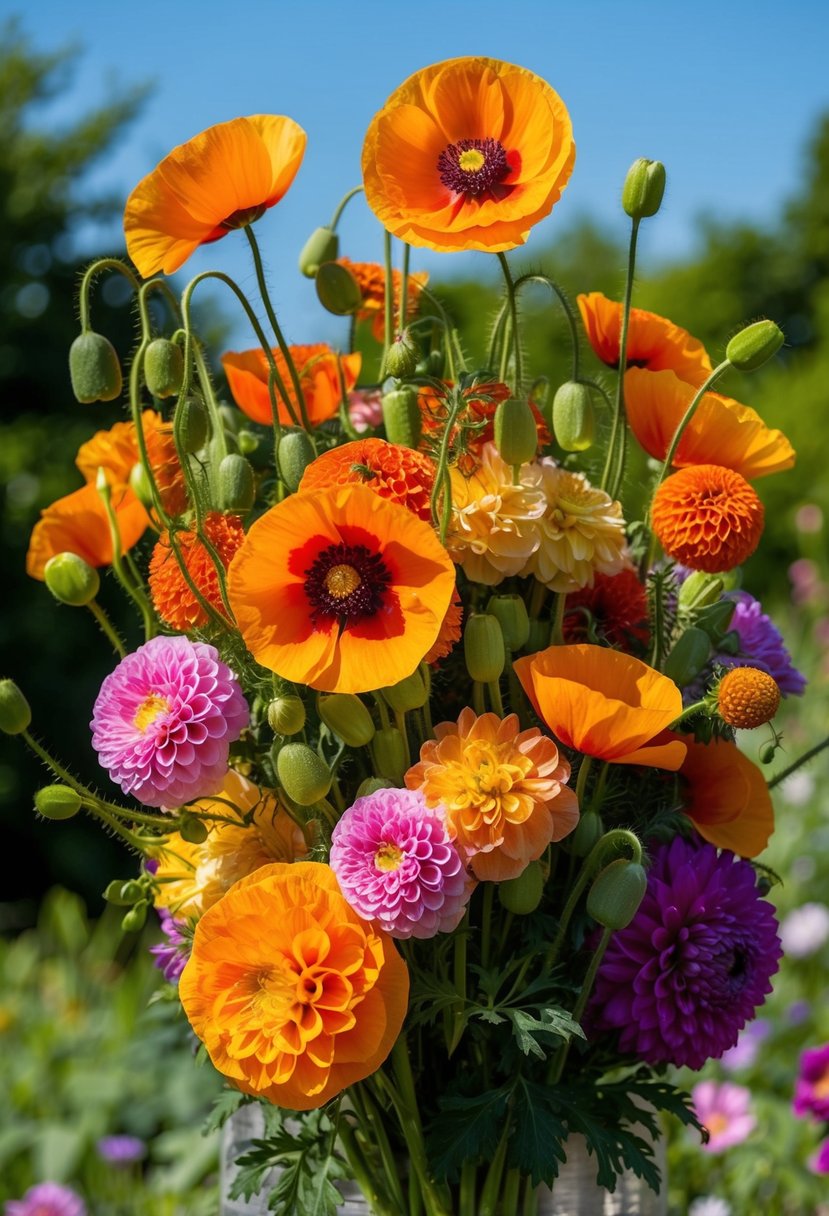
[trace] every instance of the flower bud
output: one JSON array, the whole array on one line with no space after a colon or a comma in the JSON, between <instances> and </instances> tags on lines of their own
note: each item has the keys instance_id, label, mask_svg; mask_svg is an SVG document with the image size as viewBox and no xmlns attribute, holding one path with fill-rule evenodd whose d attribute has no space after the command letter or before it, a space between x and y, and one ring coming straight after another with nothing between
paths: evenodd
<instances>
[{"instance_id":1,"label":"flower bud","mask_svg":"<svg viewBox=\"0 0 829 1216\"><path fill-rule=\"evenodd\" d=\"M31 723L32 716L30 706L18 686L10 679L2 679L0 683L0 731L11 736L24 732Z\"/></svg>"},{"instance_id":2,"label":"flower bud","mask_svg":"<svg viewBox=\"0 0 829 1216\"><path fill-rule=\"evenodd\" d=\"M97 570L89 565L83 558L73 552L62 552L47 560L44 570L44 578L46 585L52 594L59 602L72 606L85 606L95 599L100 587L100 580Z\"/></svg>"},{"instance_id":3,"label":"flower bud","mask_svg":"<svg viewBox=\"0 0 829 1216\"><path fill-rule=\"evenodd\" d=\"M243 429L238 432L237 437L239 452L245 456L249 456L257 452L260 446L260 437L248 429Z\"/></svg>"},{"instance_id":4,"label":"flower bud","mask_svg":"<svg viewBox=\"0 0 829 1216\"><path fill-rule=\"evenodd\" d=\"M184 363L182 350L177 344L165 338L158 338L151 341L147 346L144 357L144 375L147 387L150 393L157 398L166 399L179 393L183 381Z\"/></svg>"},{"instance_id":5,"label":"flower bud","mask_svg":"<svg viewBox=\"0 0 829 1216\"><path fill-rule=\"evenodd\" d=\"M441 379L444 373L445 361L445 356L443 350L439 348L433 348L423 357L419 360L415 370L418 376L429 377Z\"/></svg>"},{"instance_id":6,"label":"flower bud","mask_svg":"<svg viewBox=\"0 0 829 1216\"><path fill-rule=\"evenodd\" d=\"M143 928L146 922L148 909L148 901L142 900L127 911L121 921L121 926L124 932L138 932Z\"/></svg>"},{"instance_id":7,"label":"flower bud","mask_svg":"<svg viewBox=\"0 0 829 1216\"><path fill-rule=\"evenodd\" d=\"M774 356L784 343L784 334L770 318L751 324L733 336L726 346L726 359L737 369L746 372L752 371L760 367Z\"/></svg>"},{"instance_id":8,"label":"flower bud","mask_svg":"<svg viewBox=\"0 0 829 1216\"><path fill-rule=\"evenodd\" d=\"M134 900L122 898L122 889L125 885L122 879L114 879L108 884L103 893L103 898L109 903L120 906L129 906Z\"/></svg>"},{"instance_id":9,"label":"flower bud","mask_svg":"<svg viewBox=\"0 0 829 1216\"><path fill-rule=\"evenodd\" d=\"M142 884L133 879L119 882L119 897L121 904L126 905L133 904L144 897L144 888Z\"/></svg>"},{"instance_id":10,"label":"flower bud","mask_svg":"<svg viewBox=\"0 0 829 1216\"><path fill-rule=\"evenodd\" d=\"M82 804L81 796L73 789L68 786L60 784L52 784L37 791L34 796L35 810L43 817L54 820L64 820L69 819L76 815L80 809Z\"/></svg>"},{"instance_id":11,"label":"flower bud","mask_svg":"<svg viewBox=\"0 0 829 1216\"><path fill-rule=\"evenodd\" d=\"M647 889L647 875L642 865L620 857L604 867L597 876L588 894L587 913L601 925L612 930L621 930L630 924L639 908Z\"/></svg>"},{"instance_id":12,"label":"flower bud","mask_svg":"<svg viewBox=\"0 0 829 1216\"><path fill-rule=\"evenodd\" d=\"M707 633L697 627L691 627L684 632L672 648L664 664L664 674L681 689L692 682L707 664L711 650L711 644Z\"/></svg>"},{"instance_id":13,"label":"flower bud","mask_svg":"<svg viewBox=\"0 0 829 1216\"><path fill-rule=\"evenodd\" d=\"M306 468L315 458L315 450L311 439L306 431L298 429L285 430L279 440L278 453L278 469L281 479L292 493L297 491Z\"/></svg>"},{"instance_id":14,"label":"flower bud","mask_svg":"<svg viewBox=\"0 0 829 1216\"><path fill-rule=\"evenodd\" d=\"M357 280L348 268L332 260L320 264L315 277L315 285L318 298L323 307L332 314L339 316L353 315L362 305L362 294Z\"/></svg>"},{"instance_id":15,"label":"flower bud","mask_svg":"<svg viewBox=\"0 0 829 1216\"><path fill-rule=\"evenodd\" d=\"M388 788L388 784L384 779L372 776L365 779L361 782L356 791L355 798L365 797L378 791L378 790Z\"/></svg>"},{"instance_id":16,"label":"flower bud","mask_svg":"<svg viewBox=\"0 0 829 1216\"><path fill-rule=\"evenodd\" d=\"M383 375L403 379L413 376L417 370L420 353L418 345L410 330L407 329L395 336L386 355L383 367Z\"/></svg>"},{"instance_id":17,"label":"flower bud","mask_svg":"<svg viewBox=\"0 0 829 1216\"><path fill-rule=\"evenodd\" d=\"M504 638L498 619L493 615L486 613L471 613L467 618L463 634L464 652L467 669L471 678L482 683L490 683L499 679L504 669L506 661Z\"/></svg>"},{"instance_id":18,"label":"flower bud","mask_svg":"<svg viewBox=\"0 0 829 1216\"><path fill-rule=\"evenodd\" d=\"M195 395L190 395L177 403L174 419L175 435L179 446L184 453L191 454L197 452L204 446L208 431L207 416L201 397Z\"/></svg>"},{"instance_id":19,"label":"flower bud","mask_svg":"<svg viewBox=\"0 0 829 1216\"><path fill-rule=\"evenodd\" d=\"M723 599L705 607L696 614L695 621L696 627L705 632L711 640L718 648L728 633L731 620L736 609L736 601L728 599Z\"/></svg>"},{"instance_id":20,"label":"flower bud","mask_svg":"<svg viewBox=\"0 0 829 1216\"><path fill-rule=\"evenodd\" d=\"M535 911L541 901L544 885L542 868L539 861L531 861L522 873L515 878L498 883L498 897L501 904L507 911L517 915L527 915Z\"/></svg>"},{"instance_id":21,"label":"flower bud","mask_svg":"<svg viewBox=\"0 0 829 1216\"><path fill-rule=\"evenodd\" d=\"M566 851L580 858L587 857L604 833L604 826L600 815L594 810L589 810L581 815L575 830L564 839L563 844Z\"/></svg>"},{"instance_id":22,"label":"flower bud","mask_svg":"<svg viewBox=\"0 0 829 1216\"><path fill-rule=\"evenodd\" d=\"M219 466L219 494L221 506L224 511L242 514L247 513L253 505L255 497L255 485L254 474L251 464L242 456L232 452L223 458Z\"/></svg>"},{"instance_id":23,"label":"flower bud","mask_svg":"<svg viewBox=\"0 0 829 1216\"><path fill-rule=\"evenodd\" d=\"M420 440L422 425L422 419L416 390L410 387L400 387L384 394L382 402L383 421L388 442L417 449Z\"/></svg>"},{"instance_id":24,"label":"flower bud","mask_svg":"<svg viewBox=\"0 0 829 1216\"><path fill-rule=\"evenodd\" d=\"M154 506L151 486L146 470L140 462L136 462L132 467L129 477L129 485L133 492L142 504L149 510Z\"/></svg>"},{"instance_id":25,"label":"flower bud","mask_svg":"<svg viewBox=\"0 0 829 1216\"><path fill-rule=\"evenodd\" d=\"M322 264L335 261L339 251L339 242L337 234L330 227L318 227L308 238L299 255L299 269L305 277L314 278Z\"/></svg>"},{"instance_id":26,"label":"flower bud","mask_svg":"<svg viewBox=\"0 0 829 1216\"><path fill-rule=\"evenodd\" d=\"M407 712L413 709L421 708L426 702L428 695L428 688L418 668L410 676L400 681L396 685L381 689L384 699L394 712Z\"/></svg>"},{"instance_id":27,"label":"flower bud","mask_svg":"<svg viewBox=\"0 0 829 1216\"><path fill-rule=\"evenodd\" d=\"M498 404L494 419L494 441L501 457L508 465L518 466L533 459L536 454L538 446L537 424L528 400L514 398L510 398Z\"/></svg>"},{"instance_id":28,"label":"flower bud","mask_svg":"<svg viewBox=\"0 0 829 1216\"><path fill-rule=\"evenodd\" d=\"M761 763L765 765L772 763L775 757L777 749L777 745L774 741L763 746L759 756Z\"/></svg>"},{"instance_id":29,"label":"flower bud","mask_svg":"<svg viewBox=\"0 0 829 1216\"><path fill-rule=\"evenodd\" d=\"M560 386L553 399L551 418L554 439L563 450L573 452L586 450L593 444L595 433L595 414L590 390L587 385L576 381L568 381Z\"/></svg>"},{"instance_id":30,"label":"flower bud","mask_svg":"<svg viewBox=\"0 0 829 1216\"><path fill-rule=\"evenodd\" d=\"M276 760L277 775L282 788L291 800L301 806L310 806L326 797L331 787L332 775L327 765L315 751L304 743L287 743L279 750Z\"/></svg>"},{"instance_id":31,"label":"flower bud","mask_svg":"<svg viewBox=\"0 0 829 1216\"><path fill-rule=\"evenodd\" d=\"M304 727L306 720L306 712L304 704L298 696L292 695L282 695L270 702L267 708L267 718L270 728L276 735L289 736L299 733Z\"/></svg>"},{"instance_id":32,"label":"flower bud","mask_svg":"<svg viewBox=\"0 0 829 1216\"><path fill-rule=\"evenodd\" d=\"M204 842L208 835L208 825L201 819L184 811L179 815L178 830L182 838L189 843L198 845Z\"/></svg>"},{"instance_id":33,"label":"flower bud","mask_svg":"<svg viewBox=\"0 0 829 1216\"><path fill-rule=\"evenodd\" d=\"M114 400L121 394L123 380L120 363L114 347L106 337L90 330L80 334L71 344L69 356L70 377L73 393L80 404Z\"/></svg>"},{"instance_id":34,"label":"flower bud","mask_svg":"<svg viewBox=\"0 0 829 1216\"><path fill-rule=\"evenodd\" d=\"M348 746L358 747L367 745L375 735L375 727L370 713L364 703L354 694L334 694L320 697L318 705L320 718L326 726Z\"/></svg>"},{"instance_id":35,"label":"flower bud","mask_svg":"<svg viewBox=\"0 0 829 1216\"><path fill-rule=\"evenodd\" d=\"M530 633L530 623L525 603L522 597L516 594L492 596L487 604L486 613L497 618L502 631L505 647L512 652L520 651L527 643Z\"/></svg>"},{"instance_id":36,"label":"flower bud","mask_svg":"<svg viewBox=\"0 0 829 1216\"><path fill-rule=\"evenodd\" d=\"M622 193L622 204L625 211L631 218L637 220L653 216L660 208L664 193L666 181L666 173L663 163L639 157L631 166L626 177Z\"/></svg>"},{"instance_id":37,"label":"flower bud","mask_svg":"<svg viewBox=\"0 0 829 1216\"><path fill-rule=\"evenodd\" d=\"M707 574L701 571L694 571L687 577L679 588L678 601L680 606L686 609L694 610L703 608L718 602L724 588L723 580L720 576Z\"/></svg>"},{"instance_id":38,"label":"flower bud","mask_svg":"<svg viewBox=\"0 0 829 1216\"><path fill-rule=\"evenodd\" d=\"M372 750L377 774L395 786L401 786L407 768L405 744L401 732L395 727L389 727L377 731L373 739Z\"/></svg>"}]
</instances>

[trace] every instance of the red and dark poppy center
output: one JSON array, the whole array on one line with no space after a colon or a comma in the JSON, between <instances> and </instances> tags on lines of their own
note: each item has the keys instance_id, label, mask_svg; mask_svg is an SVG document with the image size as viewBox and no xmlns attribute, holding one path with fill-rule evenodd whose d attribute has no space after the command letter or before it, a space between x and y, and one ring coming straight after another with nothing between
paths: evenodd
<instances>
[{"instance_id":1,"label":"red and dark poppy center","mask_svg":"<svg viewBox=\"0 0 829 1216\"><path fill-rule=\"evenodd\" d=\"M448 145L438 158L437 166L441 182L449 189L458 194L474 198L491 191L511 172L506 151L500 142L492 138L480 139L463 139Z\"/></svg>"},{"instance_id":2,"label":"red and dark poppy center","mask_svg":"<svg viewBox=\"0 0 829 1216\"><path fill-rule=\"evenodd\" d=\"M312 608L311 619L315 625L322 620L339 619L345 624L351 624L373 616L382 608L392 577L380 554L362 545L351 545L340 543L324 549L305 572L305 592Z\"/></svg>"}]
</instances>

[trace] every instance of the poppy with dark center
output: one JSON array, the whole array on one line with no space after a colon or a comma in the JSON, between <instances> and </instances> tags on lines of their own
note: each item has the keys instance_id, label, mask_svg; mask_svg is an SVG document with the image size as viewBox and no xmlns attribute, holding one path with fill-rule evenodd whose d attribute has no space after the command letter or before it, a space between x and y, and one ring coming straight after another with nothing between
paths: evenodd
<instances>
[{"instance_id":1,"label":"poppy with dark center","mask_svg":"<svg viewBox=\"0 0 829 1216\"><path fill-rule=\"evenodd\" d=\"M666 318L642 309L631 308L626 353L626 366L654 371L670 370L689 385L700 386L712 372L712 365L703 345L687 331ZM577 296L577 302L589 343L600 360L612 368L619 368L622 303L608 299L599 291Z\"/></svg>"}]
</instances>

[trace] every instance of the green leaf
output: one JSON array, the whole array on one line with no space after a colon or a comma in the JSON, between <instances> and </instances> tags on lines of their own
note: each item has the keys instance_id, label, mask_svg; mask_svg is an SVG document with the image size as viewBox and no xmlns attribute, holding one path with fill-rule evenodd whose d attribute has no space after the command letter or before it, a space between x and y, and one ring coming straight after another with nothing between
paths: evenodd
<instances>
[{"instance_id":1,"label":"green leaf","mask_svg":"<svg viewBox=\"0 0 829 1216\"><path fill-rule=\"evenodd\" d=\"M513 1108L513 1130L508 1144L509 1165L518 1168L522 1174L531 1176L533 1185L545 1184L552 1187L559 1170L559 1163L567 1160L563 1142L567 1136L567 1127L555 1107L555 1090L519 1078L515 1090L515 1104Z\"/></svg>"},{"instance_id":2,"label":"green leaf","mask_svg":"<svg viewBox=\"0 0 829 1216\"><path fill-rule=\"evenodd\" d=\"M495 1151L503 1126L507 1101L512 1088L511 1084L470 1097L460 1094L444 1095L440 1100L440 1113L431 1123L427 1131L427 1147L431 1164L438 1178L455 1178L464 1162L480 1158L490 1158Z\"/></svg>"},{"instance_id":3,"label":"green leaf","mask_svg":"<svg viewBox=\"0 0 829 1216\"><path fill-rule=\"evenodd\" d=\"M206 1135L219 1130L237 1110L253 1101L251 1097L237 1090L228 1088L222 1091L215 1100L210 1113L204 1123L201 1132Z\"/></svg>"},{"instance_id":4,"label":"green leaf","mask_svg":"<svg viewBox=\"0 0 829 1216\"><path fill-rule=\"evenodd\" d=\"M507 1008L503 1011L512 1023L513 1033L520 1049L524 1055L533 1055L542 1060L548 1057L549 1048L557 1047L562 1040L569 1041L574 1035L584 1039L584 1033L578 1023L563 1009L554 1007L541 1009L537 1016L527 1010ZM538 1041L537 1034L549 1036L556 1041L548 1045L548 1050Z\"/></svg>"}]
</instances>

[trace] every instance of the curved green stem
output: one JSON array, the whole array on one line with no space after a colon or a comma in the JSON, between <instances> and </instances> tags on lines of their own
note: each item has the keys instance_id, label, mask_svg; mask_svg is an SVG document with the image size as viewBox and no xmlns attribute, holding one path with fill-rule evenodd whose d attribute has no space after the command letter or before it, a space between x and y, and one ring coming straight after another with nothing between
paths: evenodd
<instances>
[{"instance_id":1,"label":"curved green stem","mask_svg":"<svg viewBox=\"0 0 829 1216\"><path fill-rule=\"evenodd\" d=\"M140 291L141 283L132 271L119 259L108 257L97 260L88 267L83 276L79 290L79 306L80 320L82 332L87 332L90 328L90 308L89 297L93 279L100 273L106 270L116 271L126 278L136 293Z\"/></svg>"},{"instance_id":2,"label":"curved green stem","mask_svg":"<svg viewBox=\"0 0 829 1216\"><path fill-rule=\"evenodd\" d=\"M580 1022L595 981L597 973L614 930L604 927L601 938L592 958L583 982L572 1016L575 1022ZM560 1079L567 1061L570 1045L570 1040L566 1040L559 1049L553 1061L548 1079L548 1084L556 1084Z\"/></svg>"},{"instance_id":3,"label":"curved green stem","mask_svg":"<svg viewBox=\"0 0 829 1216\"><path fill-rule=\"evenodd\" d=\"M103 608L94 599L86 605L98 623L101 629L112 645L119 658L123 659L126 655L126 650L124 644Z\"/></svg>"},{"instance_id":4,"label":"curved green stem","mask_svg":"<svg viewBox=\"0 0 829 1216\"><path fill-rule=\"evenodd\" d=\"M515 371L514 390L516 395L520 395L522 376L522 366L516 290L507 259L504 253L497 254L503 272L509 305L511 321L511 341ZM506 377L510 351L510 341L505 339L502 348L499 378L502 382L506 382Z\"/></svg>"},{"instance_id":5,"label":"curved green stem","mask_svg":"<svg viewBox=\"0 0 829 1216\"><path fill-rule=\"evenodd\" d=\"M785 780L811 759L829 746L829 736L823 741L804 753L790 765L778 774L767 783L769 789L772 789Z\"/></svg>"},{"instance_id":6,"label":"curved green stem","mask_svg":"<svg viewBox=\"0 0 829 1216\"><path fill-rule=\"evenodd\" d=\"M527 273L516 279L515 284L516 294L525 284L538 283L546 285L557 297L563 309L570 329L572 348L573 367L572 378L575 381L579 379L580 361L580 349L578 328L575 314L562 288L548 276L540 273Z\"/></svg>"},{"instance_id":7,"label":"curved green stem","mask_svg":"<svg viewBox=\"0 0 829 1216\"><path fill-rule=\"evenodd\" d=\"M632 221L620 338L620 345L613 419L610 440L602 480L602 486L612 499L616 498L624 476L627 427L625 415L624 394L624 376L627 358L627 346L638 232L640 220L636 217Z\"/></svg>"},{"instance_id":8,"label":"curved green stem","mask_svg":"<svg viewBox=\"0 0 829 1216\"><path fill-rule=\"evenodd\" d=\"M337 226L344 211L349 202L358 194L364 191L363 185L358 185L347 192L338 205L334 212L329 226L332 231L336 231Z\"/></svg>"}]
</instances>

